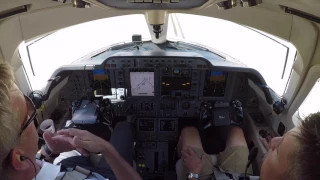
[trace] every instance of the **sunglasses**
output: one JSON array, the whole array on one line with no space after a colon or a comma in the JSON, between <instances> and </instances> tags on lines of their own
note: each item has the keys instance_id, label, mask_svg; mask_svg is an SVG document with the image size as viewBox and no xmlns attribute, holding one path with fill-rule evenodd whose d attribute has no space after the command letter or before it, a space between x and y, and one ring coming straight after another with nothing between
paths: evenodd
<instances>
[{"instance_id":1,"label":"sunglasses","mask_svg":"<svg viewBox=\"0 0 320 180\"><path fill-rule=\"evenodd\" d=\"M25 99L26 99L27 107L27 112L28 112L27 116L26 120L27 119L22 126L20 131L19 136L21 136L21 135L33 121L34 123L36 128L38 127L38 123L36 117L37 119L37 110L33 102L29 97L24 95Z\"/></svg>"}]
</instances>

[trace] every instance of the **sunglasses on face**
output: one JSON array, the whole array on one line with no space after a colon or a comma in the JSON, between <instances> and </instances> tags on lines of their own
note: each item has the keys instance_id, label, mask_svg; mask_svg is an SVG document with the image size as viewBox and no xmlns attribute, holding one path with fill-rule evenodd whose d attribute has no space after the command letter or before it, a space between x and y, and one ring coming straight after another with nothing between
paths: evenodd
<instances>
[{"instance_id":1,"label":"sunglasses on face","mask_svg":"<svg viewBox=\"0 0 320 180\"><path fill-rule=\"evenodd\" d=\"M38 123L36 118L37 116L37 110L33 102L29 97L24 95L27 105L27 113L28 111L27 115L26 120L24 123L21 127L20 133L19 136L21 136L21 135L27 128L32 122L34 122L36 129L38 125Z\"/></svg>"}]
</instances>

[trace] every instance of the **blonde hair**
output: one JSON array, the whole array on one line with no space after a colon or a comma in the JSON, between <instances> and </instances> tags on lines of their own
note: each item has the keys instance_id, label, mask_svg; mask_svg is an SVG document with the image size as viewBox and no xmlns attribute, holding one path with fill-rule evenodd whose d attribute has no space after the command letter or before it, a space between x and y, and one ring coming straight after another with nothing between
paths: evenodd
<instances>
[{"instance_id":1,"label":"blonde hair","mask_svg":"<svg viewBox=\"0 0 320 180\"><path fill-rule=\"evenodd\" d=\"M11 67L7 64L0 60L0 164L1 162L0 171L0 177L4 174L3 170L9 165L5 161L11 150L19 133L21 126L19 121L18 114L13 111L12 108L9 93L12 86L14 82L14 78Z\"/></svg>"}]
</instances>

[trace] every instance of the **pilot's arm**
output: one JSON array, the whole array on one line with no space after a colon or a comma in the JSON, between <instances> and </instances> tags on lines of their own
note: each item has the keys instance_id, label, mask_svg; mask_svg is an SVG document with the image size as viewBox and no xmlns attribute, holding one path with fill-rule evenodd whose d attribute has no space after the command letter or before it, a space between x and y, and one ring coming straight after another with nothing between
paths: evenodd
<instances>
[{"instance_id":1,"label":"pilot's arm","mask_svg":"<svg viewBox=\"0 0 320 180\"><path fill-rule=\"evenodd\" d=\"M127 163L110 143L104 140L103 139L92 134L87 131L76 129L67 129L59 131L58 130L58 134L67 136L72 137L72 141L71 142L72 146L78 149L78 148L86 150L87 152L96 153L100 152L106 160L109 166L110 166L118 180L142 180L142 179L138 173L134 170L132 166Z\"/></svg>"},{"instance_id":2,"label":"pilot's arm","mask_svg":"<svg viewBox=\"0 0 320 180\"><path fill-rule=\"evenodd\" d=\"M41 148L40 153L45 156L46 161L50 162L52 163L59 154L64 152L68 152L76 149L77 151L86 156L88 155L87 151L81 148L77 148L73 147L71 143L73 140L73 138L69 136L61 135L53 135L53 134L49 132L45 132L43 135L44 141L45 139L46 145Z\"/></svg>"},{"instance_id":3,"label":"pilot's arm","mask_svg":"<svg viewBox=\"0 0 320 180\"><path fill-rule=\"evenodd\" d=\"M181 160L182 158L184 168L190 173L201 175L200 174L205 164L205 160L206 160L204 155L203 154L201 158L198 157L190 146L186 147L188 148L182 150L181 153ZM186 179L191 180L196 180L196 178L194 178L188 179L186 176Z\"/></svg>"}]
</instances>

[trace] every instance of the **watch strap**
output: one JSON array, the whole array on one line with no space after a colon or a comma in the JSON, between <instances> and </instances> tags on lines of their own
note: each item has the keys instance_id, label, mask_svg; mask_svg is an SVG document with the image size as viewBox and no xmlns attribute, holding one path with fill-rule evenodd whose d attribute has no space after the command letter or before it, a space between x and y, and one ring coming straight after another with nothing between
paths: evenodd
<instances>
[{"instance_id":1,"label":"watch strap","mask_svg":"<svg viewBox=\"0 0 320 180\"><path fill-rule=\"evenodd\" d=\"M49 148L47 144L46 143L43 147L43 148L46 153L46 155L47 153L50 158L55 158L59 156L59 154L54 154Z\"/></svg>"}]
</instances>

